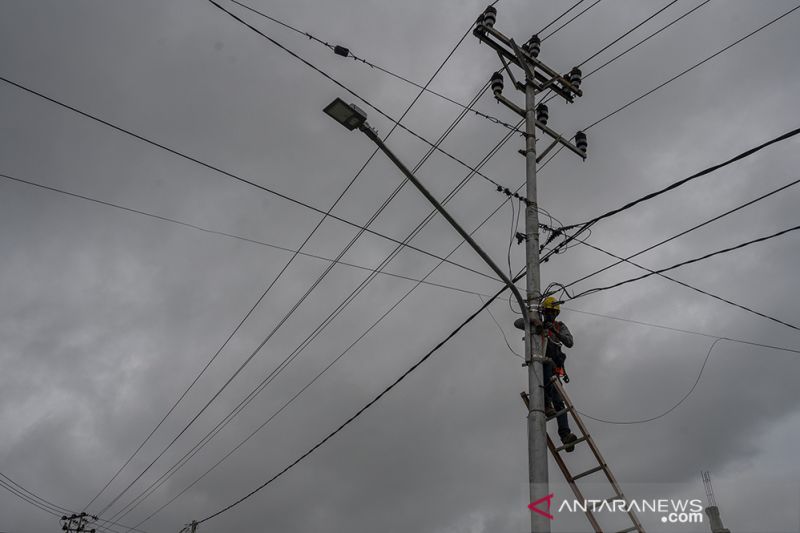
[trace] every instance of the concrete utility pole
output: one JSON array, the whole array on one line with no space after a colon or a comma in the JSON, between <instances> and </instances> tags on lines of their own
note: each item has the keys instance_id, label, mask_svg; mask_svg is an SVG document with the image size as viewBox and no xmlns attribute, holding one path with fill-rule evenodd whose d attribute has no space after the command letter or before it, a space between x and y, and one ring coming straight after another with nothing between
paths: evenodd
<instances>
[{"instance_id":1,"label":"concrete utility pole","mask_svg":"<svg viewBox=\"0 0 800 533\"><path fill-rule=\"evenodd\" d=\"M521 108L502 95L503 77L499 71L492 76L491 88L497 100L525 119L525 145L527 194L526 199L526 214L527 314L535 323L540 323L541 290L539 257L540 251L536 172L538 162L559 143L585 160L587 146L585 133L579 132L575 135L575 145L547 126L548 108L543 102L536 107L536 95L548 89L569 102L582 94L580 89L581 73L576 66L568 74L562 75L538 60L541 40L535 35L520 47L494 28L497 12L491 5L478 18L473 34L496 51L515 88L525 94L525 109ZM542 335L531 334L531 326L526 326L525 351L529 382L529 411L527 419L529 454L529 478L531 502L543 501L549 494L546 423L543 382L544 344ZM531 513L531 530L536 533L550 533L550 523L548 518L538 513ZM537 159L536 132L537 128L549 136L553 141ZM525 83L516 81L510 65L516 65L524 73Z\"/></svg>"}]
</instances>

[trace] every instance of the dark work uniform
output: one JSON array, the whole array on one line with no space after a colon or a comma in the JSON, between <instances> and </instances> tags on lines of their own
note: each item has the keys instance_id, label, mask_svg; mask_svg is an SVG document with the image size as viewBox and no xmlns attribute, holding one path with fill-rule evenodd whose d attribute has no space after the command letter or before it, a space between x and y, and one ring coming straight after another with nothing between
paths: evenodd
<instances>
[{"instance_id":1,"label":"dark work uniform","mask_svg":"<svg viewBox=\"0 0 800 533\"><path fill-rule=\"evenodd\" d=\"M547 340L546 356L554 362L556 367L563 367L565 356L562 351L562 346L570 348L574 345L573 335L562 321L554 321L546 325L545 332ZM545 363L543 367L543 380L545 401L552 403L556 412L562 411L565 407L563 401L551 381L554 371L554 365ZM558 433L562 437L571 433L569 426L567 413L563 413L557 417ZM524 320L520 318L513 324L519 329L524 329Z\"/></svg>"},{"instance_id":2,"label":"dark work uniform","mask_svg":"<svg viewBox=\"0 0 800 533\"><path fill-rule=\"evenodd\" d=\"M569 330L565 324L555 320L550 327L545 330L547 338L546 356L552 360L557 367L562 367L564 363L565 357L561 349L562 345L570 349L574 344L573 338ZM554 366L550 364L543 364L543 378L545 397L546 401L551 401L556 412L562 411L565 406L560 395L551 382L554 370ZM567 414L563 413L557 417L558 432L560 437L570 433Z\"/></svg>"}]
</instances>

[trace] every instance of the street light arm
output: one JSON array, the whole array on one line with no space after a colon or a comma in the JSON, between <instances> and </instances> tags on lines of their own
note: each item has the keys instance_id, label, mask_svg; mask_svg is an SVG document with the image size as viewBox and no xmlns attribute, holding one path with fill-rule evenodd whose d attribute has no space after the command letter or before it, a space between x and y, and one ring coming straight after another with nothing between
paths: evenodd
<instances>
[{"instance_id":1,"label":"street light arm","mask_svg":"<svg viewBox=\"0 0 800 533\"><path fill-rule=\"evenodd\" d=\"M366 122L358 128L378 146L401 171L405 176L423 195L450 224L500 278L505 283L515 296L522 311L525 324L526 339L531 339L530 330L531 326L528 307L524 298L514 283L504 272L444 208L438 201L384 143L377 134Z\"/></svg>"}]
</instances>

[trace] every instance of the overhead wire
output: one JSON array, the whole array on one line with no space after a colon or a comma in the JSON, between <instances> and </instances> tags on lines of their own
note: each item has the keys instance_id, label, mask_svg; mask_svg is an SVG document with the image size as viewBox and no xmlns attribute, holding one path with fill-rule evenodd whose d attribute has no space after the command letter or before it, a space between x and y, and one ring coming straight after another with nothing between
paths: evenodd
<instances>
[{"instance_id":1,"label":"overhead wire","mask_svg":"<svg viewBox=\"0 0 800 533\"><path fill-rule=\"evenodd\" d=\"M582 4L586 0L578 0L578 1L557 17L549 23L544 26L543 28L536 32L537 35L544 32L544 31L557 22L562 18L568 14L573 10Z\"/></svg>"},{"instance_id":2,"label":"overhead wire","mask_svg":"<svg viewBox=\"0 0 800 533\"><path fill-rule=\"evenodd\" d=\"M708 351L702 364L696 379L690 388L678 402L665 411L657 415L650 417L641 419L624 421L603 419L590 415L581 411L578 411L580 415L587 418L598 422L615 425L630 425L643 424L657 420L666 416L675 410L689 398L696 388L699 383L705 368L712 352L717 343L725 339L721 338L717 338L712 343Z\"/></svg>"},{"instance_id":3,"label":"overhead wire","mask_svg":"<svg viewBox=\"0 0 800 533\"><path fill-rule=\"evenodd\" d=\"M611 285L590 289L577 294L571 297L570 300L577 299L588 295L597 293L615 288L656 275L687 265L706 260L713 257L734 251L759 243L776 238L795 231L800 230L800 225L798 225L764 236L744 242L734 246L728 247L694 258L680 262L670 266L656 270L652 270L632 262L631 264L647 271L647 273L636 277L618 282ZM749 311L768 319L796 330L800 331L800 327L794 325L748 308ZM597 246L586 243L589 246L599 250ZM738 307L743 307L737 304L732 304ZM676 280L669 278L672 282Z\"/></svg>"},{"instance_id":4,"label":"overhead wire","mask_svg":"<svg viewBox=\"0 0 800 533\"><path fill-rule=\"evenodd\" d=\"M271 21L288 28L326 47L338 54L347 54L343 56L368 66L424 91L469 111L473 114L518 133L523 133L518 128L496 117L477 110L441 93L420 84L410 79L368 60L358 56L348 47L338 47L318 38L311 34L295 27L260 10L254 8L237 0L229 0L233 3ZM493 2L492 5L496 4L498 2Z\"/></svg>"},{"instance_id":5,"label":"overhead wire","mask_svg":"<svg viewBox=\"0 0 800 533\"><path fill-rule=\"evenodd\" d=\"M173 502L206 476L260 431L301 394L322 376L329 369L346 354L363 338L381 322L406 298L419 286L415 285L407 292L385 312L350 345L279 409L227 454L200 476L171 499L141 521L137 525L144 523ZM260 391L265 379L257 388L230 413L228 418L222 421L207 437L212 436L222 429L230 420L237 413L253 399ZM485 165L512 136L508 133L484 158L478 166ZM511 197L507 197L473 230L473 234L477 231L491 218L495 215ZM202 440L199 446L187 453L175 466L178 468L192 457L205 444ZM440 263L432 268L424 278L419 281L424 281L429 276L442 264ZM463 239L448 255L448 257L455 253L464 243ZM159 482L164 483L175 472L173 471L164 479Z\"/></svg>"},{"instance_id":6,"label":"overhead wire","mask_svg":"<svg viewBox=\"0 0 800 533\"><path fill-rule=\"evenodd\" d=\"M451 160L471 171L497 188L498 192L502 192L508 189L495 180L475 169L456 156L436 145L431 141L404 125L377 106L320 68L310 62L234 13L226 9L214 0L206 0L211 4L235 20L307 66L321 75L351 95L359 100L385 118L417 139L421 141Z\"/></svg>"},{"instance_id":7,"label":"overhead wire","mask_svg":"<svg viewBox=\"0 0 800 533\"><path fill-rule=\"evenodd\" d=\"M302 256L340 265L367 271L374 272L374 268L345 261L338 261L332 258L276 244L223 231L216 230L174 218L164 216L118 204L79 194L30 180L21 178L0 172L0 178L80 199L147 217L211 234L234 239L253 244ZM443 288L470 294L476 294L470 290L436 282L424 281L426 285ZM419 281L417 278L383 270L380 274L387 276L410 281Z\"/></svg>"},{"instance_id":8,"label":"overhead wire","mask_svg":"<svg viewBox=\"0 0 800 533\"><path fill-rule=\"evenodd\" d=\"M133 508L162 484L204 446L236 416L281 372L335 319L376 276L372 274L357 287L301 342L299 346L262 380L260 384L255 388L198 443L167 471L162 477L157 480L144 492L140 494L140 501L136 503L131 502ZM405 239L413 239L436 215L436 211L432 210ZM478 167L484 166L511 136L511 131L479 162ZM445 205L473 177L475 173L470 173L442 200ZM402 250L398 246L379 266L376 272L388 265L391 260ZM433 151L429 151L416 166L415 171L429 158ZM488 84L476 95L475 100L487 89ZM457 120L466 116L463 111ZM452 256L452 251L447 257Z\"/></svg>"},{"instance_id":9,"label":"overhead wire","mask_svg":"<svg viewBox=\"0 0 800 533\"><path fill-rule=\"evenodd\" d=\"M312 449L309 453L314 450ZM292 466L294 465L290 465L290 467ZM250 497L248 496L244 498ZM295 462L294 464L296 464ZM214 516L216 516L215 514ZM302 460L302 457L301 458ZM279 473L279 475L280 475L280 474ZM274 479L274 478L273 477L273 479ZM269 482L268 481L268 483L269 483ZM252 494L251 493L251 495L252 495ZM224 512L224 511L223 510L223 512Z\"/></svg>"},{"instance_id":10,"label":"overhead wire","mask_svg":"<svg viewBox=\"0 0 800 533\"><path fill-rule=\"evenodd\" d=\"M713 165L658 190L638 198L619 207L606 212L583 223L565 226L560 230L565 231L578 228L572 235L567 235L565 239L556 246L556 250L575 239L579 235L598 222L627 210L637 205L673 190L692 181L750 156L772 145L783 141L800 134L800 127L790 131L747 150L720 163ZM550 251L544 258L548 258L557 251Z\"/></svg>"},{"instance_id":11,"label":"overhead wire","mask_svg":"<svg viewBox=\"0 0 800 533\"><path fill-rule=\"evenodd\" d=\"M561 308L568 311L603 318L644 326L680 333L705 337L715 339L721 339L736 343L765 348L792 353L800 354L800 349L778 346L726 336L715 335L699 331L680 328L620 317L577 309L573 307L562 305Z\"/></svg>"},{"instance_id":12,"label":"overhead wire","mask_svg":"<svg viewBox=\"0 0 800 533\"><path fill-rule=\"evenodd\" d=\"M362 235L364 231L360 231L351 240L347 246L340 252L335 261L330 264L305 293L284 316L261 343L239 367L226 382L184 428L140 474L111 503L101 510L101 514L108 509L158 460L198 418L256 355L312 292L332 270L338 260L340 260ZM363 227L368 227L396 196L405 184L405 179L374 214ZM113 518L125 516L135 505L136 500L146 493L147 489L115 514ZM430 79L428 83L438 74L467 35L465 33ZM466 114L462 112L458 120L453 123L438 140L437 144L442 142ZM349 184L351 185L377 153L376 149ZM422 94L421 91L406 110L401 119L407 114ZM473 102L477 100L480 94L488 87L488 82L475 98ZM344 194L343 192L331 208L337 204ZM395 128L393 127L387 136L391 135ZM313 232L304 243L310 239ZM429 151L427 158L433 151ZM403 249L400 246L397 250Z\"/></svg>"},{"instance_id":13,"label":"overhead wire","mask_svg":"<svg viewBox=\"0 0 800 533\"><path fill-rule=\"evenodd\" d=\"M251 186L300 206L324 215L326 212L305 202L289 196L213 165L148 138L65 103L4 77L0 76L1 81L69 110L137 139L220 174ZM373 230L365 228L361 225L331 213L328 217L357 229L363 229L368 233L380 237L396 244L402 242L389 236ZM455 266L494 280L495 278L483 272L450 262ZM435 259L442 259L437 255L410 245L409 248Z\"/></svg>"},{"instance_id":14,"label":"overhead wire","mask_svg":"<svg viewBox=\"0 0 800 533\"><path fill-rule=\"evenodd\" d=\"M63 517L66 514L74 514L73 512L64 510L58 506L44 500L40 500L36 497L30 495L23 489L18 488L13 485L3 479L0 479L0 486L23 501L57 518ZM100 524L95 524L96 528L103 532L120 533L119 531L108 526ZM6 476L2 476L7 479Z\"/></svg>"},{"instance_id":15,"label":"overhead wire","mask_svg":"<svg viewBox=\"0 0 800 533\"><path fill-rule=\"evenodd\" d=\"M659 9L632 27L622 34L579 63L577 66L581 67L585 64L604 52L617 43L648 22L679 1L680 0L672 0L663 7Z\"/></svg>"},{"instance_id":16,"label":"overhead wire","mask_svg":"<svg viewBox=\"0 0 800 533\"><path fill-rule=\"evenodd\" d=\"M198 526L234 508L268 486L306 458L340 432L359 417L418 368L431 357L473 320L500 295L509 288L504 286L449 334L399 377L334 430L304 453L269 479L242 497L223 508L198 521ZM516 281L522 277L521 275L511 281Z\"/></svg>"},{"instance_id":17,"label":"overhead wire","mask_svg":"<svg viewBox=\"0 0 800 533\"><path fill-rule=\"evenodd\" d=\"M608 270L628 260L632 259L652 250L696 230L706 226L723 218L775 195L788 189L800 183L799 178L748 201L691 227L647 247L639 251L602 268L595 271L567 284L566 287L570 287L576 284Z\"/></svg>"},{"instance_id":18,"label":"overhead wire","mask_svg":"<svg viewBox=\"0 0 800 533\"><path fill-rule=\"evenodd\" d=\"M582 130L586 131L614 115L629 107L642 99L657 91L663 87L704 64L709 61L770 26L784 18L800 8L799 4L742 37L731 43L697 63L684 70L662 83L652 89L592 123Z\"/></svg>"},{"instance_id":19,"label":"overhead wire","mask_svg":"<svg viewBox=\"0 0 800 533\"><path fill-rule=\"evenodd\" d=\"M540 38L542 43L543 42L550 37L554 35L562 29L581 16L595 6L602 0L595 0L592 4L577 14L560 26L547 35Z\"/></svg>"}]
</instances>

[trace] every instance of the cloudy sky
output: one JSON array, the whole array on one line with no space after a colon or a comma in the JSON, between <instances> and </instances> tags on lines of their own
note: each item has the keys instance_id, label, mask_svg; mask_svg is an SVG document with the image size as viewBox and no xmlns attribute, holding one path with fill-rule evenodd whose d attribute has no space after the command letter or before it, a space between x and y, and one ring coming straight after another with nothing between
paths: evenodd
<instances>
[{"instance_id":1,"label":"cloudy sky","mask_svg":"<svg viewBox=\"0 0 800 533\"><path fill-rule=\"evenodd\" d=\"M359 231L344 222L323 215L108 127L5 82L0 85L0 217L0 473L56 506L82 511L152 431L224 343L219 355L136 456L87 510L132 527L168 503L270 418L261 430L193 486L137 528L149 532L178 532L187 522L208 517L278 473L395 380L500 288L500 282L437 259L415 250L402 249L376 277L309 343L308 338L397 246L380 235L362 234L320 282L315 283ZM205 1L6 0L0 3L0 76L251 182L358 224L366 224L401 183L401 174L380 154L336 201L375 149L363 135L347 132L321 112L337 96L360 104L382 136L392 128L387 118ZM489 314L483 313L369 411L276 481L239 506L201 525L198 531L513 532L529 530L525 412L519 398L528 378ZM800 403L798 354L722 340L715 345L695 391L673 412L650 423L619 425L587 420L588 427L630 498L704 498L700 470L710 470L725 523L732 531L800 532ZM539 204L564 225L584 221L800 126L796 96L800 90L800 9L589 130L589 158L584 162L565 150L539 172ZM799 332L656 277L568 302L561 316L577 339L568 355L569 391L581 412L606 421L635 421L663 414L692 388L715 336L799 349ZM429 80L486 4L473 1L342 2L250 0L250 6L418 83ZM569 136L794 7L791 1L713 0L584 81L584 96L574 104L550 102L550 126ZM596 225L588 242L616 254L629 254L797 179L800 143L795 137ZM789 323L799 324L798 236L790 234L673 271L674 278ZM666 10L583 66L585 74L701 3L697 0L604 0L544 41L540 58L564 73L667 4ZM326 72L395 119L401 116L420 90L234 4L220 3ZM638 258L646 267L659 268L798 225L796 185ZM474 236L497 261L507 266L513 210L486 180L473 176L447 206L470 232L496 211ZM431 89L466 104L500 65L491 50L468 34L430 84ZM497 29L523 42L574 3L499 0ZM475 166L508 131L502 126L472 114L460 121L441 148ZM376 233L403 241L431 210L420 195L406 185L369 225ZM0 493L0 532L35 533L60 530L58 519L3 489ZM402 122L428 140L436 140L461 113L458 106L426 92ZM577 245L542 266L543 282L569 283L614 261L596 250ZM469 173L465 167L437 152L417 172L438 198L445 198ZM525 179L520 136L513 136L481 172L514 189ZM410 244L442 258L461 241L438 216ZM421 160L429 146L400 128L387 141L409 167ZM174 466L253 390L261 391L230 423L175 472ZM523 349L507 299L489 307L515 351ZM625 264L575 285L578 292L636 276L640 270ZM509 123L516 117L484 93L475 108ZM449 260L487 275L491 271L463 246ZM269 335L268 342L179 438L174 439ZM212 233L17 181L26 181L221 233ZM652 514L642 517L649 531L708 531L708 526L665 526ZM587 531L586 518L561 514L552 531ZM347 348L430 272L428 282L416 288L352 348ZM553 462L553 489L559 499L571 496ZM279 414L274 414L335 359L336 363ZM514 243L510 253L514 272L524 265L523 249ZM705 333L690 334L612 319L608 316ZM611 488L588 482L586 494L608 498ZM568 457L575 470L590 464L583 449ZM225 341L269 286L268 292L229 342ZM173 470L167 481L145 499L137 497ZM591 4L586 2L542 35Z\"/></svg>"}]
</instances>

